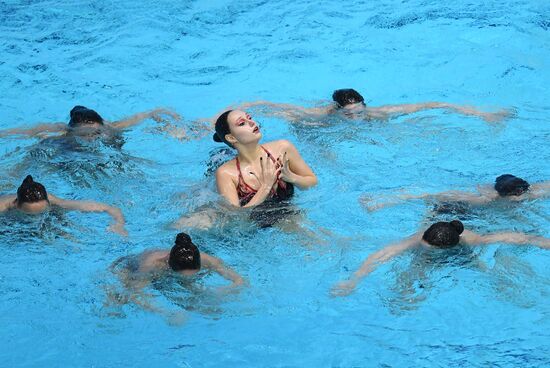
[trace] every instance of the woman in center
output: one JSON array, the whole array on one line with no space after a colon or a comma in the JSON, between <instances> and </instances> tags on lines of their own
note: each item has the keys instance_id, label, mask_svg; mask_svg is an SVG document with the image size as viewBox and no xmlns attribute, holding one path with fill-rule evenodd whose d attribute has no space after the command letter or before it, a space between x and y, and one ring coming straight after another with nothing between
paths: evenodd
<instances>
[{"instance_id":1,"label":"woman in center","mask_svg":"<svg viewBox=\"0 0 550 368\"><path fill-rule=\"evenodd\" d=\"M304 161L293 144L286 140L281 140L270 142L260 145L262 135L258 125L248 113L238 110L229 110L220 115L216 122L214 138L215 142L223 142L237 150L237 156L224 164L216 171L216 182L219 193L233 206L250 208L263 204L262 208L289 199L293 194L295 186L301 189L307 189L317 184L317 178L311 169Z\"/></svg>"}]
</instances>

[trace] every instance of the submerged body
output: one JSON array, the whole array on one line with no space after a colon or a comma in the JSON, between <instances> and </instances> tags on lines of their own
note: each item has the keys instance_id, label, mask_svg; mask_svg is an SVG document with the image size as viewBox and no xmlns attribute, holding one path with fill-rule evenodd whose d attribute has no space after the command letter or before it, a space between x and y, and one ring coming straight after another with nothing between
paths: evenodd
<instances>
[{"instance_id":1,"label":"submerged body","mask_svg":"<svg viewBox=\"0 0 550 368\"><path fill-rule=\"evenodd\" d=\"M470 246L485 245L495 243L503 243L523 245L524 244L531 244L544 249L550 249L550 239L517 232L504 232L482 235L464 229L463 224L459 221L455 220L450 222L439 222L432 225L427 230L418 232L409 237L398 242L387 246L369 256L353 274L348 280L340 282L334 286L331 292L333 296L344 296L353 292L358 284L367 276L382 264L405 252L415 248L425 249L438 248L449 248L457 246Z\"/></svg>"}]
</instances>

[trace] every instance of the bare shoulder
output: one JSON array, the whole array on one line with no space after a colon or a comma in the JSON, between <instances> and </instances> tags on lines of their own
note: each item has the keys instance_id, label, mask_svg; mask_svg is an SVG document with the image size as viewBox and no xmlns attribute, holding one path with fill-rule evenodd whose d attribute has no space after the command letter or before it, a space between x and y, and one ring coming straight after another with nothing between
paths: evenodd
<instances>
[{"instance_id":1,"label":"bare shoulder","mask_svg":"<svg viewBox=\"0 0 550 368\"><path fill-rule=\"evenodd\" d=\"M275 152L281 153L290 148L295 149L294 145L289 141L284 139L280 140L270 142L263 144L264 147L269 150Z\"/></svg>"},{"instance_id":2,"label":"bare shoulder","mask_svg":"<svg viewBox=\"0 0 550 368\"><path fill-rule=\"evenodd\" d=\"M220 260L216 257L215 257L203 252L200 253L201 257L201 262L204 266L209 267L220 263Z\"/></svg>"},{"instance_id":3,"label":"bare shoulder","mask_svg":"<svg viewBox=\"0 0 550 368\"><path fill-rule=\"evenodd\" d=\"M147 251L141 254L140 259L140 272L147 272L156 269L161 266L163 259L167 256L169 252L165 250L150 250L152 251Z\"/></svg>"},{"instance_id":4,"label":"bare shoulder","mask_svg":"<svg viewBox=\"0 0 550 368\"><path fill-rule=\"evenodd\" d=\"M236 159L233 159L226 162L219 167L216 171L216 177L224 177L233 176L237 174Z\"/></svg>"}]
</instances>

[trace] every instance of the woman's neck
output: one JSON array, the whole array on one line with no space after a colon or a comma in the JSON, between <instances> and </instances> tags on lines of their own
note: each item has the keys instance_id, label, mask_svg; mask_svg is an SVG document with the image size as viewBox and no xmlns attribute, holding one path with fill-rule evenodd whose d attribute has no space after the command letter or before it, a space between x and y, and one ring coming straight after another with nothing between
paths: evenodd
<instances>
[{"instance_id":1,"label":"woman's neck","mask_svg":"<svg viewBox=\"0 0 550 368\"><path fill-rule=\"evenodd\" d=\"M258 158L262 156L263 152L259 143L255 143L250 145L242 145L238 147L238 155L240 162L251 163L258 160Z\"/></svg>"}]
</instances>

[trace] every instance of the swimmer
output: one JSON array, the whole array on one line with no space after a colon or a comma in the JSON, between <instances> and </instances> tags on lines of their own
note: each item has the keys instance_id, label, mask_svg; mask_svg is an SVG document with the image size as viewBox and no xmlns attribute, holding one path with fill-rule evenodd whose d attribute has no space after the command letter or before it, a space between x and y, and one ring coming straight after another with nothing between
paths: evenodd
<instances>
[{"instance_id":1,"label":"swimmer","mask_svg":"<svg viewBox=\"0 0 550 368\"><path fill-rule=\"evenodd\" d=\"M254 207L266 202L280 202L292 197L295 186L301 189L307 189L317 184L317 177L303 159L293 144L286 140L273 141L260 145L262 134L258 125L248 113L238 110L229 110L220 115L216 122L214 138L215 142L222 142L237 150L237 157L223 164L216 171L216 180L218 192L234 207Z\"/></svg>"},{"instance_id":2,"label":"swimmer","mask_svg":"<svg viewBox=\"0 0 550 368\"><path fill-rule=\"evenodd\" d=\"M152 119L159 123L166 123L165 116L168 116L179 121L180 117L176 112L163 108L159 108L146 112L138 113L119 121L111 123L106 122L96 111L83 106L74 106L70 112L70 119L68 124L62 123L49 123L39 124L31 128L17 128L0 131L0 137L4 137L10 135L18 135L43 137L53 133L63 135L70 134L80 136L84 136L89 135L91 130L103 130L120 131L137 125L147 119Z\"/></svg>"},{"instance_id":3,"label":"swimmer","mask_svg":"<svg viewBox=\"0 0 550 368\"><path fill-rule=\"evenodd\" d=\"M420 111L432 109L442 109L463 115L479 117L487 122L498 122L513 115L512 111L504 109L494 112L484 112L470 106L464 106L440 102L430 102L410 104L385 105L377 107L372 107L365 104L363 96L353 89L341 89L334 91L332 96L333 102L326 106L308 108L284 103L274 103L267 101L260 101L244 103L233 108L240 110L254 108L258 108L257 113L266 116L280 117L286 119L296 122L306 119L322 119L335 114L342 114L345 118L371 120L378 120L385 121L403 115L414 113ZM209 122L213 119L205 119Z\"/></svg>"},{"instance_id":4,"label":"swimmer","mask_svg":"<svg viewBox=\"0 0 550 368\"><path fill-rule=\"evenodd\" d=\"M550 181L546 181L532 184L530 184L525 180L510 174L504 174L496 178L494 185L486 185L478 186L478 193L455 191L449 191L432 194L428 193L416 195L406 194L401 194L382 203L373 203L372 197L366 196L360 199L361 202L368 211L374 211L386 207L398 204L402 201L417 199L435 200L441 202L453 202L478 206L484 205L497 200L520 201L550 197Z\"/></svg>"},{"instance_id":5,"label":"swimmer","mask_svg":"<svg viewBox=\"0 0 550 368\"><path fill-rule=\"evenodd\" d=\"M482 235L464 229L463 224L457 220L449 222L438 222L430 226L426 231L417 233L397 243L389 245L369 256L348 280L338 283L332 288L331 293L334 296L344 296L352 293L361 280L371 273L381 264L386 262L408 250L415 248L422 248L426 249L435 248L449 248L461 245L471 246L492 244L493 243L504 243L522 245L527 244L550 250L550 239L516 232L504 232Z\"/></svg>"},{"instance_id":6,"label":"swimmer","mask_svg":"<svg viewBox=\"0 0 550 368\"><path fill-rule=\"evenodd\" d=\"M12 210L27 214L38 214L46 211L53 206L62 208L66 210L75 210L85 212L104 212L110 215L115 222L107 228L108 230L124 236L129 235L124 227L125 221L123 214L118 208L101 203L90 201L65 200L57 197L50 193L47 193L45 187L41 184L34 181L31 175L28 175L23 181L21 185L18 189L16 195L8 195L0 197L0 212L4 212Z\"/></svg>"},{"instance_id":7,"label":"swimmer","mask_svg":"<svg viewBox=\"0 0 550 368\"><path fill-rule=\"evenodd\" d=\"M199 251L197 247L192 241L189 235L185 233L179 233L176 237L174 246L169 250L148 250L130 258L123 257L114 262L110 269L118 275L125 288L130 292L128 299L122 302L130 301L147 310L158 313L172 319L175 315L151 303L150 299L142 290L153 282L171 275L187 278L197 274L202 270L213 271L231 282L229 289L238 291L238 287L243 286L246 282L240 275L224 264L222 260L215 257ZM129 260L123 269L117 270L117 266L124 260ZM122 301L117 294L118 302Z\"/></svg>"}]
</instances>

